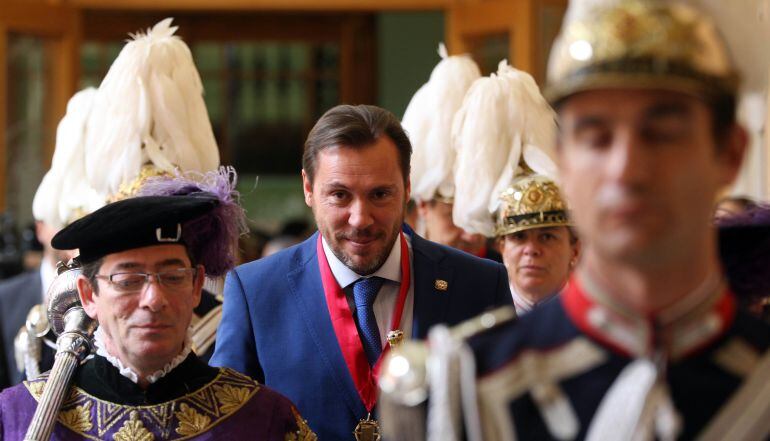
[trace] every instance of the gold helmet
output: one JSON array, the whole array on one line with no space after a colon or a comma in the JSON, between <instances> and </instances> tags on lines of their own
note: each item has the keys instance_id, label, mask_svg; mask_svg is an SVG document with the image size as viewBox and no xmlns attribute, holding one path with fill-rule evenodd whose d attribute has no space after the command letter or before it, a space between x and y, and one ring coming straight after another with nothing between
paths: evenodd
<instances>
[{"instance_id":1,"label":"gold helmet","mask_svg":"<svg viewBox=\"0 0 770 441\"><path fill-rule=\"evenodd\" d=\"M533 228L564 226L572 226L569 219L567 205L560 193L558 186L551 180L541 175L535 174L526 174L518 178L500 196L500 203L496 216L496 236L502 236Z\"/></svg>"},{"instance_id":2,"label":"gold helmet","mask_svg":"<svg viewBox=\"0 0 770 441\"><path fill-rule=\"evenodd\" d=\"M708 100L736 94L739 82L738 75L724 40L711 19L691 7L676 3L650 0L618 0L611 6L578 7L568 13L559 36L554 44L550 58L545 96L553 104L573 94L587 90L601 88L649 88L669 90L685 93Z\"/></svg>"},{"instance_id":3,"label":"gold helmet","mask_svg":"<svg viewBox=\"0 0 770 441\"><path fill-rule=\"evenodd\" d=\"M109 202L114 202L138 196L139 192L148 181L154 178L163 177L172 178L173 174L150 163L142 165L137 176L131 181L122 183L116 193L110 195Z\"/></svg>"}]
</instances>

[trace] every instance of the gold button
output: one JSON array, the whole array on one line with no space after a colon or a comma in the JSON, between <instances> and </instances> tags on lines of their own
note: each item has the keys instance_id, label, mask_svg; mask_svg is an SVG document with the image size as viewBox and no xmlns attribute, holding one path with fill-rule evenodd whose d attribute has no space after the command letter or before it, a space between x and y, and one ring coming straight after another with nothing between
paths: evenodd
<instances>
[{"instance_id":1,"label":"gold button","mask_svg":"<svg viewBox=\"0 0 770 441\"><path fill-rule=\"evenodd\" d=\"M447 281L439 279L436 279L434 285L437 290L441 291L445 291L448 289L448 285Z\"/></svg>"}]
</instances>

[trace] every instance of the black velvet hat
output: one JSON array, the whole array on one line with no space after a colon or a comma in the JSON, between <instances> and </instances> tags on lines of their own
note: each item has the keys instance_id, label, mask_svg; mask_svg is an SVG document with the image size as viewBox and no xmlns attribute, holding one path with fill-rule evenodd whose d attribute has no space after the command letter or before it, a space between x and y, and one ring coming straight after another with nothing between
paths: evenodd
<instances>
[{"instance_id":1,"label":"black velvet hat","mask_svg":"<svg viewBox=\"0 0 770 441\"><path fill-rule=\"evenodd\" d=\"M93 262L106 255L131 249L154 245L177 243L184 244L182 230L184 223L204 215L219 205L219 198L207 193L196 193L184 196L150 196L130 198L109 204L69 225L54 236L51 243L54 248L64 250L79 249L79 259L81 263Z\"/></svg>"}]
</instances>

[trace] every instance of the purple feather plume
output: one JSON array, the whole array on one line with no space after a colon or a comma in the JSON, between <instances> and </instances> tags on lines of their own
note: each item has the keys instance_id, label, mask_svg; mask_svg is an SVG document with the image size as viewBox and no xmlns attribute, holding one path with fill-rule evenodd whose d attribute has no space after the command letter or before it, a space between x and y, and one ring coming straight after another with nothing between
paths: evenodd
<instances>
[{"instance_id":1,"label":"purple feather plume","mask_svg":"<svg viewBox=\"0 0 770 441\"><path fill-rule=\"evenodd\" d=\"M749 304L770 295L770 237L770 206L764 206L760 205L745 212L722 218L716 222L719 229L719 249L722 263L730 286L743 304Z\"/></svg>"},{"instance_id":2,"label":"purple feather plume","mask_svg":"<svg viewBox=\"0 0 770 441\"><path fill-rule=\"evenodd\" d=\"M205 173L176 171L173 176L159 176L148 179L139 191L137 196L164 196L185 195L204 192L212 194L220 200L219 206L208 214L187 222L183 226L182 239L199 264L204 265L207 275L214 277L222 276L235 266L237 245L239 236L247 232L245 212L239 203L239 194L235 189L237 181L237 174L234 168L222 166L218 170Z\"/></svg>"}]
</instances>

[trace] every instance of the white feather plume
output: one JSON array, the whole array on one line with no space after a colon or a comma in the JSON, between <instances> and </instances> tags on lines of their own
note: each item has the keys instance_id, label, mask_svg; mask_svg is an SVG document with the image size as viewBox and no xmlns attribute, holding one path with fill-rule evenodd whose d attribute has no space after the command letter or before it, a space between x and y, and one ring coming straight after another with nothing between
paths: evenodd
<instances>
[{"instance_id":1,"label":"white feather plume","mask_svg":"<svg viewBox=\"0 0 770 441\"><path fill-rule=\"evenodd\" d=\"M477 80L467 93L462 106L456 115L452 131L452 144L456 152L454 176L455 188L453 218L455 224L469 232L483 234L490 237L494 235L494 223L492 215L496 207L499 195L510 184L519 170L522 157L533 171L556 180L555 154L554 150L556 131L555 114L542 96L532 76L527 73L513 68L504 60L500 63L497 73Z\"/></svg>"},{"instance_id":2,"label":"white feather plume","mask_svg":"<svg viewBox=\"0 0 770 441\"><path fill-rule=\"evenodd\" d=\"M89 88L76 93L68 102L65 115L57 126L55 151L53 155L51 168L44 177L33 199L33 217L57 229L64 227L76 217L78 213L88 213L101 207L105 202L85 181L85 145L87 121L96 93L96 89Z\"/></svg>"},{"instance_id":3,"label":"white feather plume","mask_svg":"<svg viewBox=\"0 0 770 441\"><path fill-rule=\"evenodd\" d=\"M438 49L442 59L432 72L429 81L416 92L405 111L402 124L408 134L413 147L411 167L411 180L412 198L418 200L430 200L439 192L446 197L452 197L454 189L452 173L454 161L454 152L451 146L451 127L454 116L472 82L481 76L480 69L468 55L447 56L445 47L441 44Z\"/></svg>"},{"instance_id":4,"label":"white feather plume","mask_svg":"<svg viewBox=\"0 0 770 441\"><path fill-rule=\"evenodd\" d=\"M151 163L161 170L171 172L177 167L183 171L213 171L219 166L219 153L203 98L202 83L188 47L174 32L178 29L171 26L172 19L168 18L158 23L145 34L138 33L125 46L111 67L99 88L89 122L87 168L88 181L103 195L108 196L117 192L121 185L134 179L144 164Z\"/></svg>"}]
</instances>

